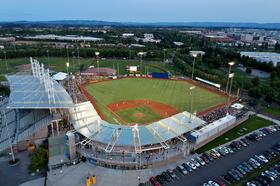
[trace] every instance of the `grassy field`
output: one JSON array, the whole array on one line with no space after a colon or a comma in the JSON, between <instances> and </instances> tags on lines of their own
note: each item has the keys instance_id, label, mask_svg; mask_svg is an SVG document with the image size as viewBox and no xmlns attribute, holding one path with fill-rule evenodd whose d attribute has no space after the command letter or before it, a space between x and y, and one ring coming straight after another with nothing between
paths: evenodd
<instances>
[{"instance_id":1,"label":"grassy field","mask_svg":"<svg viewBox=\"0 0 280 186\"><path fill-rule=\"evenodd\" d=\"M16 66L24 64L28 64L30 63L29 58L18 58L16 59L9 59L7 60L8 72L6 69L6 65L5 61L0 61L0 81L4 79L4 75L8 73L15 73L16 71ZM66 66L67 58L59 57L51 57L49 63L50 61L50 69L56 71L62 71L66 72ZM81 65L85 68L91 65L92 63L92 59L88 58L80 58L80 66L79 64L77 59L74 59L74 62L71 58L70 61L69 72L76 72L80 70L80 67ZM46 64L45 65L45 67L48 67L48 59L43 57L41 58L35 58L39 60L39 62Z\"/></svg>"},{"instance_id":2,"label":"grassy field","mask_svg":"<svg viewBox=\"0 0 280 186\"><path fill-rule=\"evenodd\" d=\"M8 59L7 61L8 71L6 67L6 62L0 59L0 81L4 80L4 75L8 73L15 73L16 71L16 66L24 64L28 64L30 63L29 58L18 58L14 59ZM122 74L127 74L126 68L124 67L129 66L135 66L140 65L139 61L135 60L100 60L100 64L99 62L100 67L104 67L115 68L117 71L117 66L119 69L119 73ZM177 73L178 69L172 65L160 62L150 62L147 61L143 62L143 67L142 72L143 74L148 71L149 72L169 72L173 74ZM70 65L69 68L69 72L75 72L79 71L81 67L86 68L91 65L97 66L96 61L91 58L80 58L80 59L79 63L77 58L72 59L71 57L69 61ZM62 71L66 72L66 63L68 59L63 57L50 57L50 69L56 71ZM40 58L35 58L40 62L45 64L45 67L48 67L48 58L46 57L38 57Z\"/></svg>"},{"instance_id":3,"label":"grassy field","mask_svg":"<svg viewBox=\"0 0 280 186\"><path fill-rule=\"evenodd\" d=\"M221 136L217 138L209 143L196 150L197 153L201 153L205 151L209 150L218 146L226 143L239 137L249 133L260 128L266 127L267 126L275 124L273 123L272 122L256 116L254 116L227 132Z\"/></svg>"},{"instance_id":4,"label":"grassy field","mask_svg":"<svg viewBox=\"0 0 280 186\"><path fill-rule=\"evenodd\" d=\"M192 85L186 82L180 81L173 81L154 79L127 78L119 80L111 81L107 81L89 85L86 88L89 93L96 102L98 107L103 113L106 117L107 121L115 123L119 123L117 119L107 109L107 105L111 103L128 100L150 100L165 104L175 108L180 112L182 111L189 110L190 106L190 100L189 89ZM224 103L226 100L226 98L198 87L193 90L194 99L193 104L193 111L201 111L213 106ZM129 115L133 110L129 109L126 114Z\"/></svg>"},{"instance_id":5,"label":"grassy field","mask_svg":"<svg viewBox=\"0 0 280 186\"><path fill-rule=\"evenodd\" d=\"M265 108L265 112L266 112L275 116L280 117L280 109L270 107L266 109Z\"/></svg>"}]
</instances>

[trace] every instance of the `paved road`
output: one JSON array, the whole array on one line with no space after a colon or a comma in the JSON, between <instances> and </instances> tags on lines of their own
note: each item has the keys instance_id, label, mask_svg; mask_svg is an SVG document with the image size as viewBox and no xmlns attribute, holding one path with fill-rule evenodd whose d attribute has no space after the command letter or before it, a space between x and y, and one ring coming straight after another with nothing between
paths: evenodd
<instances>
[{"instance_id":1,"label":"paved road","mask_svg":"<svg viewBox=\"0 0 280 186\"><path fill-rule=\"evenodd\" d=\"M20 163L17 165L13 167L9 166L8 163L8 159L11 157L4 157L0 158L0 186L18 186L18 185L31 180L42 177L43 176L39 175L31 176L28 172L28 167L30 163L30 158L27 152L21 152L16 155L16 157L20 159Z\"/></svg>"},{"instance_id":2,"label":"paved road","mask_svg":"<svg viewBox=\"0 0 280 186\"><path fill-rule=\"evenodd\" d=\"M280 133L278 132L265 137L264 139L257 143L254 143L250 145L242 150L230 155L230 156L223 157L211 163L210 164L199 169L186 176L182 177L179 179L174 181L174 182L168 185L172 186L198 186L209 180L224 174L229 170L231 169L240 163L241 163L247 160L252 156L255 154L260 153L266 150L275 144L280 141Z\"/></svg>"}]
</instances>

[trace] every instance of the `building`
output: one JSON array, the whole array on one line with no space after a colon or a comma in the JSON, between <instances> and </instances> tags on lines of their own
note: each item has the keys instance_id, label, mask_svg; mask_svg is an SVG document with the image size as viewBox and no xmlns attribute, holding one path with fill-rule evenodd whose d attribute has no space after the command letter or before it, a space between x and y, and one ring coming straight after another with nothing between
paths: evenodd
<instances>
[{"instance_id":1,"label":"building","mask_svg":"<svg viewBox=\"0 0 280 186\"><path fill-rule=\"evenodd\" d=\"M123 33L122 36L124 38L134 37L134 33Z\"/></svg>"},{"instance_id":2,"label":"building","mask_svg":"<svg viewBox=\"0 0 280 186\"><path fill-rule=\"evenodd\" d=\"M280 65L280 53L266 52L240 52L241 56L246 56L252 58L253 58L259 62L265 62L267 63L272 62L274 67L279 67Z\"/></svg>"}]
</instances>

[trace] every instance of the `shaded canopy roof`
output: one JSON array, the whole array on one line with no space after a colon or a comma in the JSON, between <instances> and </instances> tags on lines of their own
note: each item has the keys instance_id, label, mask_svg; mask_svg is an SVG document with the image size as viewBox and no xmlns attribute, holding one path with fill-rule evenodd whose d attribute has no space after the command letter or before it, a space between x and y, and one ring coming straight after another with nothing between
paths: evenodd
<instances>
[{"instance_id":1,"label":"shaded canopy roof","mask_svg":"<svg viewBox=\"0 0 280 186\"><path fill-rule=\"evenodd\" d=\"M6 77L9 83L11 92L9 98L9 102L6 108L13 109L38 109L61 108L69 108L74 106L72 99L66 91L60 84L53 80L50 80L53 82L54 100L50 101L48 93L43 83L40 82L40 79L31 75L10 75Z\"/></svg>"}]
</instances>

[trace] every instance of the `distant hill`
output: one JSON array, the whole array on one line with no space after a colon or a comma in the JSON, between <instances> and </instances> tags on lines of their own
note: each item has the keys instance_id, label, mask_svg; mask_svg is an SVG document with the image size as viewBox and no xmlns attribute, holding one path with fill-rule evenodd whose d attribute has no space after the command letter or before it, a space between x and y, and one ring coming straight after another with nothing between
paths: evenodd
<instances>
[{"instance_id":1,"label":"distant hill","mask_svg":"<svg viewBox=\"0 0 280 186\"><path fill-rule=\"evenodd\" d=\"M1 27L2 26L12 26L10 27L17 26L29 27L44 26L48 27L57 26L68 26L66 27L73 26L73 27L80 26L93 26L91 27L97 26L97 27L101 26L124 27L182 27L205 28L249 28L276 29L280 29L280 23L244 23L222 22L153 22L149 23L131 22L111 22L107 21L85 20L58 20L56 21L27 21L5 22L0 22Z\"/></svg>"}]
</instances>

